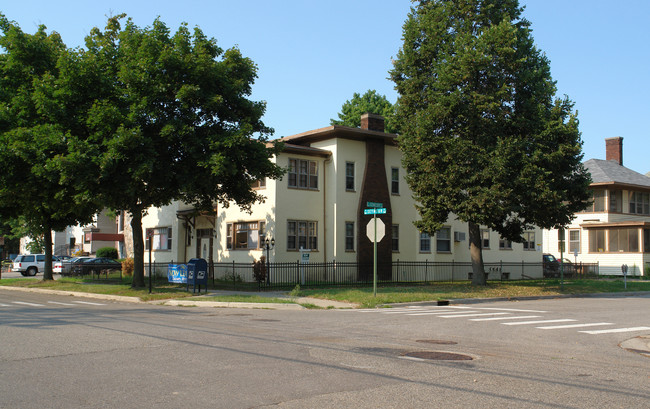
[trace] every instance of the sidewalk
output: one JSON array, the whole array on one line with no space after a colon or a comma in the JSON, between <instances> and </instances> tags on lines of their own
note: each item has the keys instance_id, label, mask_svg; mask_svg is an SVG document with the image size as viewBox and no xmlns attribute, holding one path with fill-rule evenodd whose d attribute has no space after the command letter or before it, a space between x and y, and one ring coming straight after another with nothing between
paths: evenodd
<instances>
[{"instance_id":1,"label":"sidewalk","mask_svg":"<svg viewBox=\"0 0 650 409\"><path fill-rule=\"evenodd\" d=\"M307 309L302 305L314 305L317 307L327 309L345 309L358 308L357 304L321 299L306 297L295 297L285 292L250 292L219 290L209 290L205 298L216 296L229 296L227 295L240 296L245 295L274 298L291 301L295 304L285 303L257 303L235 302L205 301L194 299L190 300L186 299L179 299L163 302L164 305L187 306L222 307L239 308L262 308L290 310L288 309L298 310Z\"/></svg>"},{"instance_id":2,"label":"sidewalk","mask_svg":"<svg viewBox=\"0 0 650 409\"><path fill-rule=\"evenodd\" d=\"M194 299L155 300L146 302L146 303L155 304L177 306L214 307L231 308L252 308L271 309L294 310L301 310L308 309L302 305L314 305L317 307L325 309L343 309L358 308L357 304L321 299L306 297L294 297L284 292L251 292L216 290L211 290L206 294L197 295ZM4 286L0 286L0 289L48 294L82 297L137 303L145 303L137 297L132 297L112 295L44 289L20 287ZM245 295L275 298L291 301L294 303L259 303L237 302L208 301L209 297L214 296L225 296L228 295ZM207 298L203 301L199 298Z\"/></svg>"}]
</instances>

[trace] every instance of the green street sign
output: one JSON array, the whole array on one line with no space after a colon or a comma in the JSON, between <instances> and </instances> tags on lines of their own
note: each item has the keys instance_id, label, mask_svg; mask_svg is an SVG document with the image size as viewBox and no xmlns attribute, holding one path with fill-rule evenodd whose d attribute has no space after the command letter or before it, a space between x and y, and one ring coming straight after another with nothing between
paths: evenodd
<instances>
[{"instance_id":1,"label":"green street sign","mask_svg":"<svg viewBox=\"0 0 650 409\"><path fill-rule=\"evenodd\" d=\"M386 213L386 208L372 208L368 209L364 209L364 215L387 214Z\"/></svg>"},{"instance_id":2,"label":"green street sign","mask_svg":"<svg viewBox=\"0 0 650 409\"><path fill-rule=\"evenodd\" d=\"M382 203L372 202L367 202L367 207L372 208L382 208L383 206L383 204Z\"/></svg>"}]
</instances>

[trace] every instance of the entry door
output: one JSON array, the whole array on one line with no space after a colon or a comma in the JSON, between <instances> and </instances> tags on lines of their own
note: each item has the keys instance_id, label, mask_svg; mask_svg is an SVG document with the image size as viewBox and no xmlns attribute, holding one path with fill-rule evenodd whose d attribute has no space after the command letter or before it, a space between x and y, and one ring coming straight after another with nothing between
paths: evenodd
<instances>
[{"instance_id":1,"label":"entry door","mask_svg":"<svg viewBox=\"0 0 650 409\"><path fill-rule=\"evenodd\" d=\"M200 258L202 258L206 260L209 260L209 251L210 247L209 246L210 238L208 237L204 237L200 239Z\"/></svg>"}]
</instances>

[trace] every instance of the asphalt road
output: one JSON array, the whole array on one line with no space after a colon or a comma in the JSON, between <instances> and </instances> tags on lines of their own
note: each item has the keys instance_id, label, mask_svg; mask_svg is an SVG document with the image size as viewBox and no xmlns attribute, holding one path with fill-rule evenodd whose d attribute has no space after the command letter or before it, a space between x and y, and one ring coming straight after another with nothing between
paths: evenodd
<instances>
[{"instance_id":1,"label":"asphalt road","mask_svg":"<svg viewBox=\"0 0 650 409\"><path fill-rule=\"evenodd\" d=\"M618 344L634 337L650 335L650 297L607 297L488 303L446 307L413 307L373 310L312 310L296 311L159 306L0 290L0 408L184 408L493 408L647 408L650 401L650 358L621 348Z\"/></svg>"}]
</instances>

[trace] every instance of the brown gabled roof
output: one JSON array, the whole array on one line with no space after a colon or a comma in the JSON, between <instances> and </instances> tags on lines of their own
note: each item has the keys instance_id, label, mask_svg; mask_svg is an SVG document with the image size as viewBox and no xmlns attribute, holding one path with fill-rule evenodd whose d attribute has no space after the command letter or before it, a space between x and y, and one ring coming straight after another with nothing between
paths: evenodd
<instances>
[{"instance_id":1,"label":"brown gabled roof","mask_svg":"<svg viewBox=\"0 0 650 409\"><path fill-rule=\"evenodd\" d=\"M290 143L284 143L284 146L282 152L285 153L303 154L304 155L315 156L327 158L331 156L331 152L327 150L317 148L309 147L311 146L298 145Z\"/></svg>"},{"instance_id":2,"label":"brown gabled roof","mask_svg":"<svg viewBox=\"0 0 650 409\"><path fill-rule=\"evenodd\" d=\"M336 125L326 127L305 132L281 138L279 141L298 145L302 145L324 140L336 138L340 138L364 141L368 139L384 139L386 144L396 144L397 135L394 134Z\"/></svg>"}]
</instances>

